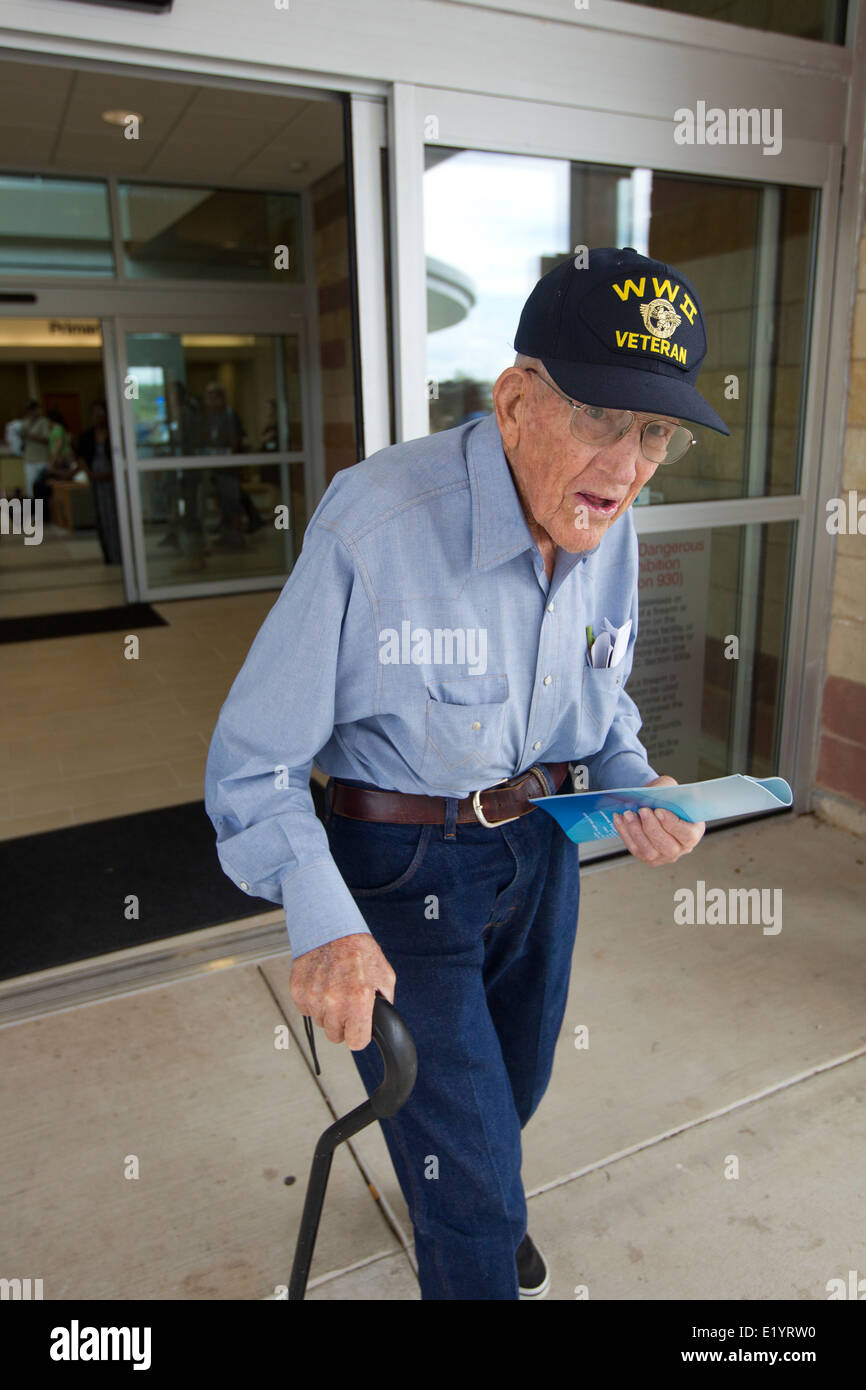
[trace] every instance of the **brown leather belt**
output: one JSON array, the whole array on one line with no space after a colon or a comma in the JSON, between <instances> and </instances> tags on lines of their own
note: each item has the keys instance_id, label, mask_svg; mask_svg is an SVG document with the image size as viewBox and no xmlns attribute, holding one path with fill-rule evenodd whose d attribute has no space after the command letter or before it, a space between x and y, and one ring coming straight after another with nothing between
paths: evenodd
<instances>
[{"instance_id":1,"label":"brown leather belt","mask_svg":"<svg viewBox=\"0 0 866 1390\"><path fill-rule=\"evenodd\" d=\"M527 798L550 795L550 785L557 792L568 771L569 763L543 764L549 783L535 765L513 778L507 779L457 801L457 823L475 822L493 828L537 809ZM335 814L366 821L427 824L445 824L447 798L352 786L331 777L328 784L331 808Z\"/></svg>"}]
</instances>

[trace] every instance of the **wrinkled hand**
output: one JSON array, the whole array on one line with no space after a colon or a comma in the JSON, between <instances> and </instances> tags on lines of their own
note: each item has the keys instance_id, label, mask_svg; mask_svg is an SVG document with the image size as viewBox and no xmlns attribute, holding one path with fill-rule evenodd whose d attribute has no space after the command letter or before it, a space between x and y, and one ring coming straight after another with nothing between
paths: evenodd
<instances>
[{"instance_id":1,"label":"wrinkled hand","mask_svg":"<svg viewBox=\"0 0 866 1390\"><path fill-rule=\"evenodd\" d=\"M692 851L704 834L705 822L692 823L683 820L668 810L641 807L638 812L614 813L613 820L619 834L629 851L635 858L654 866L675 862L683 855ZM646 785L651 786L677 785L676 779L663 775Z\"/></svg>"},{"instance_id":2,"label":"wrinkled hand","mask_svg":"<svg viewBox=\"0 0 866 1390\"><path fill-rule=\"evenodd\" d=\"M363 1050L372 1039L372 1014L377 988L393 1005L396 975L371 933L353 933L304 953L293 962L290 980L290 993L301 1014L311 1017L314 1023L323 1028L329 1041L336 1043L345 1041L350 1050Z\"/></svg>"}]
</instances>

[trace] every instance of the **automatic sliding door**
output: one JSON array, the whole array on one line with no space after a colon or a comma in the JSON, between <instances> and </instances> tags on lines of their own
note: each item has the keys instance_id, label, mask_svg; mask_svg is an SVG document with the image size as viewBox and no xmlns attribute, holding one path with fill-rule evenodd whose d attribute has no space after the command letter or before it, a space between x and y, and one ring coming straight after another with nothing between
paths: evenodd
<instances>
[{"instance_id":1,"label":"automatic sliding door","mask_svg":"<svg viewBox=\"0 0 866 1390\"><path fill-rule=\"evenodd\" d=\"M630 687L644 718L643 737L654 765L682 780L740 772L793 776L793 742L786 732L785 699L796 716L796 681L789 658L800 649L808 528L800 526L808 458L806 412L821 190L819 176L809 185L799 164L790 184L673 171L651 165L652 135L635 119L635 139L622 152L640 151L646 162L599 163L575 155L591 141L591 121L553 126L523 104L523 129L537 132L519 154L502 147L502 120L493 123L486 98L473 101L419 88L418 106L440 112L439 139L426 144L419 197L423 207L424 255L413 262L426 281L426 414L429 433L445 430L493 409L491 387L502 370L514 361L513 341L523 303L541 275L583 247L628 246L681 270L699 289L710 344L699 387L732 429L729 439L693 424L698 444L678 465L658 469L635 503L634 517L641 540L641 628ZM404 394L404 418L418 419L415 394ZM413 263L404 241L403 281ZM500 118L509 103L495 103Z\"/></svg>"},{"instance_id":2,"label":"automatic sliding door","mask_svg":"<svg viewBox=\"0 0 866 1390\"><path fill-rule=\"evenodd\" d=\"M144 597L171 597L183 594L227 592L280 584L290 571L301 544L307 513L304 463L309 442L304 422L302 379L303 351L299 331L285 334L223 332L127 331L124 395L139 584Z\"/></svg>"}]
</instances>

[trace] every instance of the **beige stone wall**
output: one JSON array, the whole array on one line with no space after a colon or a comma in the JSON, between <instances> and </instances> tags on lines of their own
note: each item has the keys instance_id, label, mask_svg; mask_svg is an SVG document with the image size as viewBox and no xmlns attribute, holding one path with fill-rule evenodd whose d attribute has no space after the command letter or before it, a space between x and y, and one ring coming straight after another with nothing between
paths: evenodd
<instances>
[{"instance_id":1,"label":"beige stone wall","mask_svg":"<svg viewBox=\"0 0 866 1390\"><path fill-rule=\"evenodd\" d=\"M816 778L816 809L836 820L861 808L857 824L863 825L862 811L866 806L866 599L866 534L840 534L834 537L836 552L831 622L828 642L818 770ZM866 226L861 226L858 284L851 349L850 389L843 463L841 497L854 490L860 502L866 497ZM866 529L866 516L860 523Z\"/></svg>"}]
</instances>

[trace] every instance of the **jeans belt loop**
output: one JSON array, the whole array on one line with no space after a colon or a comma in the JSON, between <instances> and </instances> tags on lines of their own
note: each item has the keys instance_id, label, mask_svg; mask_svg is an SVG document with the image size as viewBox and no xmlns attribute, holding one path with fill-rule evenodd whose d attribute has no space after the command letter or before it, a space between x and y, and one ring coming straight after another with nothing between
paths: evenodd
<instances>
[{"instance_id":1,"label":"jeans belt loop","mask_svg":"<svg viewBox=\"0 0 866 1390\"><path fill-rule=\"evenodd\" d=\"M553 795L555 791L550 777L544 764L533 764L529 771L537 771L543 784L547 789L547 795Z\"/></svg>"},{"instance_id":2,"label":"jeans belt loop","mask_svg":"<svg viewBox=\"0 0 866 1390\"><path fill-rule=\"evenodd\" d=\"M480 798L483 792L513 779L507 777L498 780L487 788L480 789L473 794L472 801L473 809L479 822L487 828L494 828L521 818L522 813L512 817L505 818L497 822L489 822L481 809ZM550 787L550 782L542 766L534 763L528 771L538 773L543 785L548 788L548 794L552 794Z\"/></svg>"}]
</instances>

